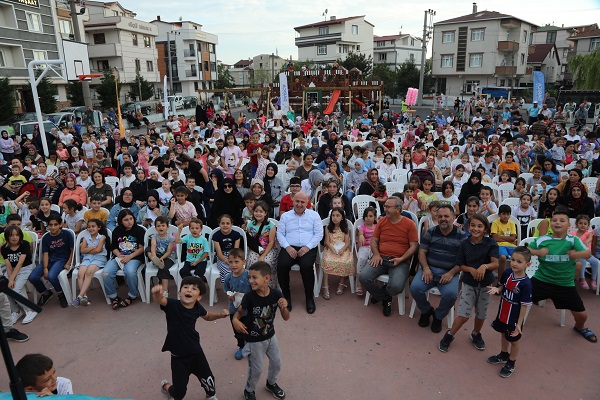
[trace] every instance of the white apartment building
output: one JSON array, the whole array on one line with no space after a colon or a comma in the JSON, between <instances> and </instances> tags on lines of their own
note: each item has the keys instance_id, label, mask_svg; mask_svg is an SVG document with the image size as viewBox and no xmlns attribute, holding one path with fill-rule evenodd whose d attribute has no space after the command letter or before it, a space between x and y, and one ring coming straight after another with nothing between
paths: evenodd
<instances>
[{"instance_id":1,"label":"white apartment building","mask_svg":"<svg viewBox=\"0 0 600 400\"><path fill-rule=\"evenodd\" d=\"M536 25L512 16L494 11L478 11L475 3L473 13L466 15L434 23L432 47L432 76L437 79L437 92L453 96L472 92L473 88L496 87L505 87L512 88L526 85L524 79L527 73L527 61L530 53L531 33L538 29Z\"/></svg>"},{"instance_id":2,"label":"white apartment building","mask_svg":"<svg viewBox=\"0 0 600 400\"><path fill-rule=\"evenodd\" d=\"M118 2L110 2L86 1L85 5L89 10L89 21L84 22L86 40L88 45L91 73L101 73L105 70L117 67L120 83L124 85L120 92L123 101L127 100L127 93L134 90L130 84L135 80L137 72L150 83L159 83L160 79L157 66L157 51L155 41L158 34L158 28L154 24L136 19L135 13L122 7ZM100 78L96 78L91 81L92 86L100 82Z\"/></svg>"},{"instance_id":3,"label":"white apartment building","mask_svg":"<svg viewBox=\"0 0 600 400\"><path fill-rule=\"evenodd\" d=\"M170 53L174 94L180 94L184 96L197 96L197 91L214 89L215 82L217 78L217 57L216 50L218 42L218 36L202 30L202 25L191 21L182 21L172 22L162 21L159 15L156 20L152 21L158 28L157 43L162 44L160 71L168 75L168 62L169 52L166 46L167 40L167 32L171 48ZM162 87L157 89L162 94Z\"/></svg>"},{"instance_id":4,"label":"white apartment building","mask_svg":"<svg viewBox=\"0 0 600 400\"><path fill-rule=\"evenodd\" d=\"M253 78L253 72L252 65L253 61L250 59L242 59L237 62L228 68L229 73L233 78L235 82L235 87L247 87L251 86Z\"/></svg>"},{"instance_id":5,"label":"white apartment building","mask_svg":"<svg viewBox=\"0 0 600 400\"><path fill-rule=\"evenodd\" d=\"M582 27L582 29L579 29L577 33L568 38L575 43L575 53L584 55L589 54L594 51L600 49L600 30L596 24L588 27Z\"/></svg>"},{"instance_id":6,"label":"white apartment building","mask_svg":"<svg viewBox=\"0 0 600 400\"><path fill-rule=\"evenodd\" d=\"M365 20L365 16L356 16L339 19L333 16L328 20L300 26L294 28L297 34L294 42L298 48L298 61L312 61L318 64L325 64L332 63L338 59L344 60L350 52L359 53L373 57L373 31L374 25Z\"/></svg>"},{"instance_id":7,"label":"white apartment building","mask_svg":"<svg viewBox=\"0 0 600 400\"><path fill-rule=\"evenodd\" d=\"M274 54L261 54L257 55L252 58L252 66L253 70L254 84L271 83L276 79L282 68L287 66L289 64L290 60L285 59L273 53Z\"/></svg>"},{"instance_id":8,"label":"white apartment building","mask_svg":"<svg viewBox=\"0 0 600 400\"><path fill-rule=\"evenodd\" d=\"M420 38L407 34L398 34L400 35L382 36L375 36L373 39L373 61L374 65L385 64L392 70L397 70L404 62L409 61L415 63L416 67L420 69L421 63L421 52L422 42Z\"/></svg>"}]
</instances>

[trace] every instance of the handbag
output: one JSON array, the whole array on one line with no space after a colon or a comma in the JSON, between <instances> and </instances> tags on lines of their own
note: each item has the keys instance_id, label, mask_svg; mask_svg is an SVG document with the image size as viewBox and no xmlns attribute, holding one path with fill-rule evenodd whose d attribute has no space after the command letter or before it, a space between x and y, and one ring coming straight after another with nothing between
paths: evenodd
<instances>
[{"instance_id":1,"label":"handbag","mask_svg":"<svg viewBox=\"0 0 600 400\"><path fill-rule=\"evenodd\" d=\"M249 249L257 253L259 253L260 243L257 238L258 237L259 237L265 225L265 224L264 220L257 233L257 237L252 236L247 230L246 233L247 245Z\"/></svg>"}]
</instances>

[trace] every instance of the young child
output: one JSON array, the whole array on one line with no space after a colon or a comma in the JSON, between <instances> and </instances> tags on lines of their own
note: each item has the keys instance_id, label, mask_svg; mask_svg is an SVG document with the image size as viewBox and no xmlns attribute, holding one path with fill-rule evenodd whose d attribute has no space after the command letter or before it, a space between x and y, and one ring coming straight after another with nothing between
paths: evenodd
<instances>
[{"instance_id":1,"label":"young child","mask_svg":"<svg viewBox=\"0 0 600 400\"><path fill-rule=\"evenodd\" d=\"M585 246L591 251L595 232L589 229L590 221L589 216L585 215L579 215L576 219L577 230L570 232L573 236L579 237ZM583 289L588 290L590 289L590 285L588 285L585 275L586 260L591 265L591 287L594 292L597 288L597 282L598 270L600 266L600 261L593 255L587 259L578 259L582 264L582 266L579 278L579 282Z\"/></svg>"},{"instance_id":2,"label":"young child","mask_svg":"<svg viewBox=\"0 0 600 400\"><path fill-rule=\"evenodd\" d=\"M249 247L247 260L248 264L252 264L257 261L266 261L271 267L271 279L269 283L271 287L278 287L277 272L277 263L279 251L279 247L276 237L276 227L274 223L268 219L270 209L267 203L263 201L258 201L254 206L254 214L252 219L248 221L246 228L247 236L252 236L258 241L258 252Z\"/></svg>"},{"instance_id":3,"label":"young child","mask_svg":"<svg viewBox=\"0 0 600 400\"><path fill-rule=\"evenodd\" d=\"M244 250L237 248L230 250L228 257L228 261L231 272L225 276L224 289L229 300L229 316L233 326L233 318L241 303L241 300L245 294L251 291L251 287L249 281L249 274L245 267ZM245 343L243 334L237 332L234 327L234 337L236 338L238 350L234 354L235 360L241 360L243 357L243 350ZM245 320L245 314L240 319Z\"/></svg>"},{"instance_id":4,"label":"young child","mask_svg":"<svg viewBox=\"0 0 600 400\"><path fill-rule=\"evenodd\" d=\"M371 253L370 246L371 240L375 227L377 217L377 213L375 207L367 207L364 211L362 216L364 223L358 230L358 246L359 246L356 265L356 276L359 276L362 269L366 267L368 264ZM356 278L356 294L361 297L364 293L360 281Z\"/></svg>"},{"instance_id":5,"label":"young child","mask_svg":"<svg viewBox=\"0 0 600 400\"><path fill-rule=\"evenodd\" d=\"M530 264L531 256L530 250L522 246L515 248L511 260L511 268L504 271L500 278L500 287L489 287L488 294L502 294L497 316L492 325L493 329L501 334L501 351L498 355L492 356L487 359L488 364L504 364L499 374L504 378L510 377L514 371L516 359L519 353L524 319L527 309L532 303L532 287L531 282L525 271Z\"/></svg>"},{"instance_id":6,"label":"young child","mask_svg":"<svg viewBox=\"0 0 600 400\"><path fill-rule=\"evenodd\" d=\"M457 165L453 173L452 174L450 181L454 186L456 190L460 189L468 180L469 176L465 174L465 169L463 165L459 164L460 165Z\"/></svg>"},{"instance_id":7,"label":"young child","mask_svg":"<svg viewBox=\"0 0 600 400\"><path fill-rule=\"evenodd\" d=\"M520 203L519 207L514 208L511 213L520 223L521 234L521 238L528 237L527 232L527 227L530 221L534 220L537 216L537 212L531 204L532 202L532 197L529 193L525 193L520 196ZM499 271L499 277L501 274L503 271Z\"/></svg>"},{"instance_id":8,"label":"young child","mask_svg":"<svg viewBox=\"0 0 600 400\"><path fill-rule=\"evenodd\" d=\"M509 197L514 198L519 198L525 193L527 193L526 188L526 183L524 178L520 177L518 178L517 178L514 184L514 189L509 192Z\"/></svg>"},{"instance_id":9,"label":"young child","mask_svg":"<svg viewBox=\"0 0 600 400\"><path fill-rule=\"evenodd\" d=\"M323 297L326 301L330 299L329 286L329 275L334 275L341 276L336 293L338 295L342 295L346 287L345 280L346 276L355 276L353 257L351 250L350 233L343 208L333 208L331 214L329 223L325 231L324 248L321 259L321 263L324 275L323 280Z\"/></svg>"},{"instance_id":10,"label":"young child","mask_svg":"<svg viewBox=\"0 0 600 400\"><path fill-rule=\"evenodd\" d=\"M164 179L161 184L161 187L157 189L157 192L159 196L159 200L162 205L169 207L171 198L173 197L173 195L171 191L171 184L170 180L166 179Z\"/></svg>"},{"instance_id":11,"label":"young child","mask_svg":"<svg viewBox=\"0 0 600 400\"><path fill-rule=\"evenodd\" d=\"M89 289L94 273L105 266L107 262L108 252L110 248L110 239L102 221L97 219L92 219L88 221L87 228L83 234L83 238L80 245L80 252L83 256L78 269L77 279L80 289L79 295L74 298L73 303L74 307L85 306L89 306L90 302L87 296L87 290Z\"/></svg>"},{"instance_id":12,"label":"young child","mask_svg":"<svg viewBox=\"0 0 600 400\"><path fill-rule=\"evenodd\" d=\"M92 179L90 177L88 168L84 166L82 166L79 170L79 175L76 180L76 184L82 187L87 190L93 183Z\"/></svg>"},{"instance_id":13,"label":"young child","mask_svg":"<svg viewBox=\"0 0 600 400\"><path fill-rule=\"evenodd\" d=\"M122 167L123 173L122 177L119 179L118 186L120 188L125 188L130 186L136 178L133 174L133 164L130 162L125 162Z\"/></svg>"},{"instance_id":14,"label":"young child","mask_svg":"<svg viewBox=\"0 0 600 400\"><path fill-rule=\"evenodd\" d=\"M457 314L451 329L445 333L438 347L441 352L447 352L456 335L461 328L469 319L474 308L476 312L476 317L474 323L474 328L470 336L476 349L485 351L485 343L481 334L481 330L485 321L490 298L486 288L494 282L493 270L498 268L499 249L495 240L485 235L489 233L490 229L487 217L481 214L475 214L469 220L469 230L471 235L468 240L462 241L457 251L456 263L463 273L461 278L462 286Z\"/></svg>"},{"instance_id":15,"label":"young child","mask_svg":"<svg viewBox=\"0 0 600 400\"><path fill-rule=\"evenodd\" d=\"M404 185L403 192L404 199L403 208L404 210L409 211L416 215L420 212L418 201L413 196L415 188L414 184L410 183Z\"/></svg>"},{"instance_id":16,"label":"young child","mask_svg":"<svg viewBox=\"0 0 600 400\"><path fill-rule=\"evenodd\" d=\"M58 276L63 269L70 269L73 255L74 241L73 235L69 232L62 229L62 218L57 214L49 216L48 221L48 226L49 234L43 236L41 243L42 249L42 259L39 265L30 273L29 280L41 295L37 304L41 307L45 306L53 295L52 291L46 288L46 287L40 278L45 277L51 283L57 293L60 304L62 308L68 308L68 303L62 290Z\"/></svg>"},{"instance_id":17,"label":"young child","mask_svg":"<svg viewBox=\"0 0 600 400\"><path fill-rule=\"evenodd\" d=\"M590 329L585 327L587 316L584 304L575 287L574 278L576 274L576 260L581 259L586 259L591 256L591 252L578 237L568 235L569 223L568 208L560 206L555 209L552 218L551 225L553 231L552 235L541 236L528 245L532 255L539 256L539 266L532 280L532 301L536 303L542 300L551 299L557 309L566 309L570 310L575 320L574 330L590 342L597 343L597 337Z\"/></svg>"},{"instance_id":18,"label":"young child","mask_svg":"<svg viewBox=\"0 0 600 400\"><path fill-rule=\"evenodd\" d=\"M81 147L83 151L86 164L91 165L95 156L95 151L97 147L97 145L91 141L91 139L90 135L85 134L83 135L82 136L83 142L81 146Z\"/></svg>"},{"instance_id":19,"label":"young child","mask_svg":"<svg viewBox=\"0 0 600 400\"><path fill-rule=\"evenodd\" d=\"M8 279L8 288L27 298L26 285L33 267L31 242L24 240L24 235L19 226L15 225L9 224L3 234L3 244L0 251L6 268L6 276ZM21 317L25 316L24 324L30 322L34 318L37 313L9 298L10 309L12 310L11 317L14 325ZM23 308L22 312L19 307ZM24 233L28 236L30 234Z\"/></svg>"},{"instance_id":20,"label":"young child","mask_svg":"<svg viewBox=\"0 0 600 400\"><path fill-rule=\"evenodd\" d=\"M490 215L496 214L498 210L498 207L494 201L492 197L492 189L488 186L483 186L480 191L480 197L479 208L478 212L486 217Z\"/></svg>"},{"instance_id":21,"label":"young child","mask_svg":"<svg viewBox=\"0 0 600 400\"><path fill-rule=\"evenodd\" d=\"M84 221L88 222L92 219L97 219L101 221L104 225L108 219L109 213L104 209L102 209L102 202L105 200L99 196L93 196L90 201L91 208L84 213L83 216Z\"/></svg>"},{"instance_id":22,"label":"young child","mask_svg":"<svg viewBox=\"0 0 600 400\"><path fill-rule=\"evenodd\" d=\"M68 379L63 377L57 377L56 371L52 359L41 354L27 354L18 361L15 367L24 387L27 392L38 393L38 397L43 397L55 395L68 395L73 394L72 382Z\"/></svg>"},{"instance_id":23,"label":"young child","mask_svg":"<svg viewBox=\"0 0 600 400\"><path fill-rule=\"evenodd\" d=\"M510 206L504 204L499 207L499 211L498 214L499 218L491 223L491 237L498 243L499 249L499 258L498 277L501 277L505 269L506 260L512 257L512 254L516 246L517 232L517 227L514 222L510 221L511 211Z\"/></svg>"},{"instance_id":24,"label":"young child","mask_svg":"<svg viewBox=\"0 0 600 400\"><path fill-rule=\"evenodd\" d=\"M429 215L428 206L432 201L439 201L437 193L433 192L434 182L431 178L425 178L422 183L423 185L423 190L418 193L418 197L419 205L420 210L417 215L420 218L425 217Z\"/></svg>"},{"instance_id":25,"label":"young child","mask_svg":"<svg viewBox=\"0 0 600 400\"><path fill-rule=\"evenodd\" d=\"M206 321L214 321L221 318L227 318L229 313L225 308L219 314L206 311L200 303L200 299L206 292L206 287L199 277L186 276L182 281L179 293L180 300L163 297L163 288L160 284L152 288L152 292L154 299L165 313L167 324L167 335L161 351L171 353L172 385L166 380L161 381L161 388L164 398L181 399L185 397L190 375L195 375L199 380L206 394L207 400L217 400L215 384L215 380L199 340L199 335L195 327L197 319L200 317Z\"/></svg>"},{"instance_id":26,"label":"young child","mask_svg":"<svg viewBox=\"0 0 600 400\"><path fill-rule=\"evenodd\" d=\"M154 224L157 234L151 237L150 248L147 252L148 259L158 268L157 277L161 282L163 289L163 296L168 298L168 281L171 276L169 270L175 263L176 259L176 252L174 249L175 237L168 234L169 224L168 218L164 216L159 216L155 219Z\"/></svg>"},{"instance_id":27,"label":"young child","mask_svg":"<svg viewBox=\"0 0 600 400\"><path fill-rule=\"evenodd\" d=\"M387 193L385 184L381 183L376 184L376 189L372 194L372 196L376 198L379 202L379 199L387 199L388 195Z\"/></svg>"},{"instance_id":28,"label":"young child","mask_svg":"<svg viewBox=\"0 0 600 400\"><path fill-rule=\"evenodd\" d=\"M50 216L56 216L60 217L59 213L51 209L51 200L47 198L42 198L39 202L39 208L38 212L34 216L33 211L30 220L32 220L32 225L38 234L38 235L42 235L46 232ZM35 220L32 218L35 217Z\"/></svg>"},{"instance_id":29,"label":"young child","mask_svg":"<svg viewBox=\"0 0 600 400\"><path fill-rule=\"evenodd\" d=\"M255 389L261 374L265 355L269 358L269 364L267 380L265 389L278 399L285 399L285 392L277 385L277 380L281 367L281 361L278 343L275 333L274 321L278 307L284 321L289 320L290 314L287 308L288 304L280 290L269 288L270 272L270 266L265 262L259 261L249 267L250 284L253 290L244 295L241 304L233 318L232 322L235 330L245 335L246 345L246 352L248 352L248 377L244 391L244 400L256 400ZM247 312L247 322L245 325L240 319L245 312Z\"/></svg>"},{"instance_id":30,"label":"young child","mask_svg":"<svg viewBox=\"0 0 600 400\"><path fill-rule=\"evenodd\" d=\"M441 205L442 204L438 201L432 201L428 206L429 216L428 214L425 218L424 216L423 227L423 231L420 233L427 231L430 227L437 226L438 222L437 213Z\"/></svg>"},{"instance_id":31,"label":"young child","mask_svg":"<svg viewBox=\"0 0 600 400\"><path fill-rule=\"evenodd\" d=\"M183 224L178 226L178 232L175 239L175 244L184 243L186 246L186 258L183 266L179 272L181 279L192 275L192 270L195 276L202 278L206 272L207 260L209 257L209 245L207 239L201 234L202 230L202 221L196 218L190 220L189 226L190 234L183 237L181 237L181 232L183 228Z\"/></svg>"},{"instance_id":32,"label":"young child","mask_svg":"<svg viewBox=\"0 0 600 400\"><path fill-rule=\"evenodd\" d=\"M84 214L82 211L82 205L78 203L73 199L66 199L63 204L63 227L73 230L76 236L80 233L82 229L84 221Z\"/></svg>"},{"instance_id":33,"label":"young child","mask_svg":"<svg viewBox=\"0 0 600 400\"><path fill-rule=\"evenodd\" d=\"M197 218L198 214L194 205L190 202L186 200L190 194L189 190L184 186L179 186L175 191L175 198L170 198L170 204L169 219L174 220L176 226L188 226L192 218Z\"/></svg>"},{"instance_id":34,"label":"young child","mask_svg":"<svg viewBox=\"0 0 600 400\"><path fill-rule=\"evenodd\" d=\"M212 239L214 243L214 250L217 256L217 266L219 270L221 283L224 283L225 276L230 272L227 261L228 252L234 248L239 248L240 244L243 239L241 235L236 231L232 229L233 225L233 218L227 214L224 214L220 216L218 221L220 229L213 234Z\"/></svg>"}]
</instances>

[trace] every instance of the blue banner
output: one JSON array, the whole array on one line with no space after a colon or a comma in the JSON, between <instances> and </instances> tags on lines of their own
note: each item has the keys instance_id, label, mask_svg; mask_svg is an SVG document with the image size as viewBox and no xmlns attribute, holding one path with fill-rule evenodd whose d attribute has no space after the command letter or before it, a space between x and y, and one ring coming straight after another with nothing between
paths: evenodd
<instances>
[{"instance_id":1,"label":"blue banner","mask_svg":"<svg viewBox=\"0 0 600 400\"><path fill-rule=\"evenodd\" d=\"M533 101L537 101L539 106L543 105L545 94L545 77L543 72L539 71L533 71Z\"/></svg>"}]
</instances>

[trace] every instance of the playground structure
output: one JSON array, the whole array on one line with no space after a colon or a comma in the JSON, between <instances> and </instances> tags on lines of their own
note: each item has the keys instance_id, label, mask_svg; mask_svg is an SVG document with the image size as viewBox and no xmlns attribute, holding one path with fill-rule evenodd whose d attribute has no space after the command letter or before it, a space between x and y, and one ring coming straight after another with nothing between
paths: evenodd
<instances>
[{"instance_id":1,"label":"playground structure","mask_svg":"<svg viewBox=\"0 0 600 400\"><path fill-rule=\"evenodd\" d=\"M346 112L351 115L353 110L360 111L368 104L377 106L381 111L383 100L383 82L379 80L363 80L361 71L355 68L349 71L342 68L330 69L306 70L286 70L282 71L287 76L289 92L289 105L296 115L308 116L309 112L316 113L331 114L337 111ZM234 93L250 94L251 98L253 93L260 93L257 103L257 109L266 112L270 111L272 100L279 97L280 83L276 82L260 87L256 87L198 90L199 98L202 99L202 94L213 93L224 93L224 103L228 104L230 95Z\"/></svg>"}]
</instances>

